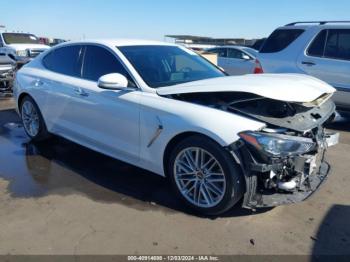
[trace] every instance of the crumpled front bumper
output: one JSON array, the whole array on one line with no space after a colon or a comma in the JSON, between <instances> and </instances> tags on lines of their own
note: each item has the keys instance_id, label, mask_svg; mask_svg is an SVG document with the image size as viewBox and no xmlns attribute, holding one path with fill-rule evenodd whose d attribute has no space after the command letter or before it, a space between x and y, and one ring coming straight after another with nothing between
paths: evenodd
<instances>
[{"instance_id":1,"label":"crumpled front bumper","mask_svg":"<svg viewBox=\"0 0 350 262\"><path fill-rule=\"evenodd\" d=\"M287 192L287 191L263 188L260 177L264 173L268 172L277 166L265 164L256 163L249 151L245 146L240 146L234 149L239 151L240 159L239 159L245 178L246 186L246 190L243 201L243 207L251 209L267 207L271 207L295 203L303 201L307 199L316 192L327 179L330 173L330 166L324 159L326 149L337 144L339 139L339 134L327 134L324 138L324 143L325 147L320 149L316 155L295 157L295 168L306 177L303 182L305 185L295 190ZM307 159L308 156L312 160L312 164L304 161L300 165L300 159ZM312 171L310 169L312 165Z\"/></svg>"},{"instance_id":2,"label":"crumpled front bumper","mask_svg":"<svg viewBox=\"0 0 350 262\"><path fill-rule=\"evenodd\" d=\"M256 196L257 198L254 207L258 208L265 207L271 207L290 204L301 202L307 199L316 192L325 181L330 173L330 165L324 161L319 165L319 170L316 174L308 176L310 189L305 191L298 191L290 193L275 193L271 194L262 192Z\"/></svg>"}]
</instances>

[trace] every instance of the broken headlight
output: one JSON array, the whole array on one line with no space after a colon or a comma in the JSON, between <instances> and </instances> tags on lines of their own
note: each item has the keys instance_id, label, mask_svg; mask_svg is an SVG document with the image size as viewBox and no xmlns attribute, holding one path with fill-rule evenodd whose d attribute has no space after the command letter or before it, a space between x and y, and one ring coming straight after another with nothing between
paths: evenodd
<instances>
[{"instance_id":1,"label":"broken headlight","mask_svg":"<svg viewBox=\"0 0 350 262\"><path fill-rule=\"evenodd\" d=\"M291 155L297 155L304 154L313 150L316 146L312 139L278 134L270 134L259 132L247 131L239 133L239 135L244 141L258 150L270 156L277 157L283 157Z\"/></svg>"}]
</instances>

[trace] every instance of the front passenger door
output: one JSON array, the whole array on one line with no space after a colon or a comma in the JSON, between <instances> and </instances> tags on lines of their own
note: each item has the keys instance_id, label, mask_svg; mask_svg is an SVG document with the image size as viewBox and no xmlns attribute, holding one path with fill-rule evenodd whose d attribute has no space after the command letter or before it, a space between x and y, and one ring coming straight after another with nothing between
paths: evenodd
<instances>
[{"instance_id":1,"label":"front passenger door","mask_svg":"<svg viewBox=\"0 0 350 262\"><path fill-rule=\"evenodd\" d=\"M113 52L105 47L97 45L86 45L84 53L82 72L79 88L71 89L71 96L69 108L69 119L66 120L71 123L73 136L87 146L106 154L124 161L133 163L139 160L139 114L140 110L139 103L141 91L137 88L122 64ZM129 86L128 90L109 90L98 88L97 81L101 76L110 73L118 73L122 74L129 79Z\"/></svg>"}]
</instances>

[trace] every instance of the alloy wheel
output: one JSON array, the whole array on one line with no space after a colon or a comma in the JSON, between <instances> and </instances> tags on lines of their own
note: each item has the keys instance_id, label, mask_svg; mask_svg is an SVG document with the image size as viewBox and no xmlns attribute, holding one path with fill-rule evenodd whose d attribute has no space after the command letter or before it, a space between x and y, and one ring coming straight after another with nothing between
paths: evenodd
<instances>
[{"instance_id":1,"label":"alloy wheel","mask_svg":"<svg viewBox=\"0 0 350 262\"><path fill-rule=\"evenodd\" d=\"M175 160L174 169L175 182L182 195L192 204L204 208L208 208L216 206L224 197L226 189L226 180L224 172L218 160L214 156L204 149L197 147L191 147L183 150L178 154Z\"/></svg>"}]
</instances>

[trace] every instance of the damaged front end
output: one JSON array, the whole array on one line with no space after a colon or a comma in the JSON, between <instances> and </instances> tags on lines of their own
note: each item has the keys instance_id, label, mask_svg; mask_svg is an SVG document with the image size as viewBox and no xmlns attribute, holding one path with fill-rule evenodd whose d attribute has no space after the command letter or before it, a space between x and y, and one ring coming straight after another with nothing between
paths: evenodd
<instances>
[{"instance_id":1,"label":"damaged front end","mask_svg":"<svg viewBox=\"0 0 350 262\"><path fill-rule=\"evenodd\" d=\"M239 163L245 176L246 188L243 205L246 208L268 207L299 202L304 200L317 190L327 177L330 169L324 158L327 148L338 143L339 135L326 132L324 126L328 121L332 121L335 115L335 104L329 99L331 95L323 95L311 103L291 102L276 100L248 93L230 92L214 93L183 94L173 95L172 98L208 106L234 113L266 123L266 127L258 131L246 131L239 134L241 139L232 144L229 149Z\"/></svg>"},{"instance_id":2,"label":"damaged front end","mask_svg":"<svg viewBox=\"0 0 350 262\"><path fill-rule=\"evenodd\" d=\"M239 133L240 140L230 147L233 152L241 157L241 166L245 176L246 184L246 192L244 198L243 207L248 208L268 207L294 203L302 201L311 196L327 178L330 168L329 164L324 159L327 148L338 143L339 133L327 133L323 125L334 118L335 110L334 103L326 96L318 105L285 102L262 98L249 101L236 101L229 105L230 110L258 119L267 123L267 127L258 132L248 131Z\"/></svg>"},{"instance_id":3,"label":"damaged front end","mask_svg":"<svg viewBox=\"0 0 350 262\"><path fill-rule=\"evenodd\" d=\"M324 129L320 127L310 131L305 137L287 135L275 133L271 134L271 130L258 132L244 132L240 133L241 138L238 142L231 146L231 150L241 157L241 166L245 176L246 184L246 191L244 199L243 206L247 208L268 207L294 203L302 201L309 197L325 180L331 168L324 158L325 154L327 148L338 143L338 134L326 133Z\"/></svg>"}]
</instances>

